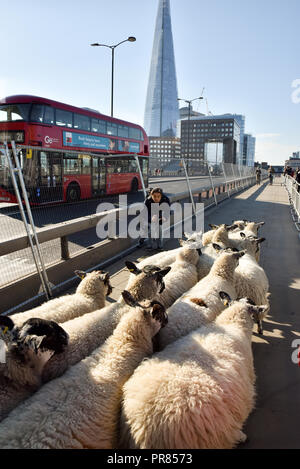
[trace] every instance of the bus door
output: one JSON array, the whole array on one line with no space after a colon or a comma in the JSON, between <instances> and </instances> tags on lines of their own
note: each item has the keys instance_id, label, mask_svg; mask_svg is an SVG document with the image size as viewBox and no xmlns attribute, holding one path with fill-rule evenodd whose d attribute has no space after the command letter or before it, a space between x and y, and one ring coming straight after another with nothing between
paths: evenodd
<instances>
[{"instance_id":1,"label":"bus door","mask_svg":"<svg viewBox=\"0 0 300 469\"><path fill-rule=\"evenodd\" d=\"M40 187L36 189L39 194L37 192L37 199L41 202L48 202L59 201L63 200L62 168L62 155L57 152L48 152L40 151L39 154L40 162Z\"/></svg>"},{"instance_id":2,"label":"bus door","mask_svg":"<svg viewBox=\"0 0 300 469\"><path fill-rule=\"evenodd\" d=\"M106 173L105 158L93 157L92 164L92 194L94 195L101 194L105 194L106 192Z\"/></svg>"}]
</instances>

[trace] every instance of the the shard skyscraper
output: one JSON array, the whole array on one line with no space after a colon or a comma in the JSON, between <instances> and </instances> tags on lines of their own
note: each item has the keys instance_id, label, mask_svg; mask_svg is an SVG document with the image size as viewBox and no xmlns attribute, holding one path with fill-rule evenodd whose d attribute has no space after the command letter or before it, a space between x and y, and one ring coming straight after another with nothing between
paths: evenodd
<instances>
[{"instance_id":1,"label":"the shard skyscraper","mask_svg":"<svg viewBox=\"0 0 300 469\"><path fill-rule=\"evenodd\" d=\"M176 124L179 117L176 73L170 12L170 0L159 0L151 62L144 118L144 128L149 136L176 136Z\"/></svg>"}]
</instances>

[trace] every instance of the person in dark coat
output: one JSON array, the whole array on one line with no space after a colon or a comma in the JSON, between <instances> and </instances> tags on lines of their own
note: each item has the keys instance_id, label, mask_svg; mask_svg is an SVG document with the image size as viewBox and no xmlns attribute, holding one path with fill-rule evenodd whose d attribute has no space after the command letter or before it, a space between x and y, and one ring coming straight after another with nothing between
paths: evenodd
<instances>
[{"instance_id":1,"label":"person in dark coat","mask_svg":"<svg viewBox=\"0 0 300 469\"><path fill-rule=\"evenodd\" d=\"M152 189L149 195L144 202L146 208L148 212L148 230L150 242L150 246L149 249L154 249L163 250L163 242L162 225L169 217L169 211L164 209L163 204L171 205L169 199L163 192L161 188L157 187ZM153 214L151 209L154 204L154 207L157 203L158 214ZM151 228L153 225L154 237L151 236ZM139 244L142 245L145 239L141 238Z\"/></svg>"}]
</instances>

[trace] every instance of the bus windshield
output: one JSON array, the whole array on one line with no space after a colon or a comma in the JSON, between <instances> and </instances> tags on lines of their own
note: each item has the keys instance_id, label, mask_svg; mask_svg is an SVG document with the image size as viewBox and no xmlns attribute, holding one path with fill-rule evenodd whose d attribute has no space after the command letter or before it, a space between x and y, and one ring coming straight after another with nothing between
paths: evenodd
<instances>
[{"instance_id":1,"label":"bus windshield","mask_svg":"<svg viewBox=\"0 0 300 469\"><path fill-rule=\"evenodd\" d=\"M30 104L24 103L26 104L6 104L0 105L0 122L22 121L28 121L28 119Z\"/></svg>"}]
</instances>

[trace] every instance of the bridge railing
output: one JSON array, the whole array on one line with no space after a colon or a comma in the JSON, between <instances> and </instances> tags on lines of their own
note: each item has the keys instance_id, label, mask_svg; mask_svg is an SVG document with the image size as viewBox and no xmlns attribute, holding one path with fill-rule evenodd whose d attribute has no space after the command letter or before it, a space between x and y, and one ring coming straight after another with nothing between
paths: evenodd
<instances>
[{"instance_id":1,"label":"bridge railing","mask_svg":"<svg viewBox=\"0 0 300 469\"><path fill-rule=\"evenodd\" d=\"M26 305L19 305L29 297L41 302L45 295L43 286L47 282L50 295L66 288L66 282L74 282L73 271L79 269L103 268L106 264L136 248L138 244L135 239L117 237L102 239L96 236L97 225L108 213L115 214L117 219L136 204L119 206L115 202L115 209L107 212L97 210L99 200L76 203L48 207L40 206L31 213L29 203L25 212L22 201L10 212L0 214L2 231L0 235L0 312L5 312L17 304L20 311L26 309ZM137 200L143 201L144 197L151 186L157 185L172 184L172 191L166 190L171 202L202 202L206 208L217 204L241 190L255 183L255 175L254 168L237 167L228 163L216 165L209 162L175 160L171 162L173 166L173 174L163 171L158 174L151 173L151 168L160 168L162 163L167 163L159 158L149 158L150 177L148 185L143 187L144 193L136 193ZM42 266L38 270L32 260L32 249L38 244L42 259ZM17 168L14 159L19 158L17 147L14 156L10 151L1 154L13 162L11 170L16 172ZM79 217L82 204L93 205L94 213ZM142 176L144 169L137 154L135 157L138 169ZM51 215L54 211L59 222L51 224ZM22 177L22 171L18 171L18 188ZM25 226L28 222L28 217L32 219L33 226ZM20 218L21 211L25 213L26 222ZM45 270L46 276L42 282L41 271ZM84 235L95 231L92 242L89 235ZM25 190L29 189L23 179ZM101 202L107 200L102 197Z\"/></svg>"},{"instance_id":2,"label":"bridge railing","mask_svg":"<svg viewBox=\"0 0 300 469\"><path fill-rule=\"evenodd\" d=\"M288 175L284 175L285 181L285 186L288 192L290 204L291 206L291 211L293 220L298 231L300 231L300 184L292 177Z\"/></svg>"}]
</instances>

